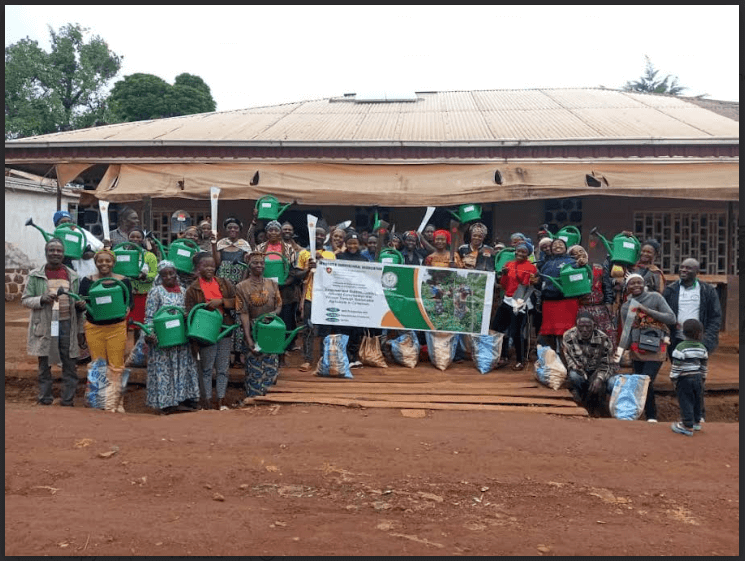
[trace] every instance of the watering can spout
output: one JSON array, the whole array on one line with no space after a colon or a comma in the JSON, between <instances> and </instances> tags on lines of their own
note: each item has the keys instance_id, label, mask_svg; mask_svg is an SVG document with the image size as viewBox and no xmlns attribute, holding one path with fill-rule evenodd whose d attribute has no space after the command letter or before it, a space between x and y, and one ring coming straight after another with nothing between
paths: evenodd
<instances>
[{"instance_id":1,"label":"watering can spout","mask_svg":"<svg viewBox=\"0 0 745 561\"><path fill-rule=\"evenodd\" d=\"M26 226L31 226L35 228L40 231L40 232L43 236L45 240L45 242L48 242L52 239L53 235L45 231L40 227L35 224L34 223L32 218L29 218L25 223Z\"/></svg>"},{"instance_id":2,"label":"watering can spout","mask_svg":"<svg viewBox=\"0 0 745 561\"><path fill-rule=\"evenodd\" d=\"M70 292L63 287L59 287L57 291L57 296L66 295L76 301L81 301L85 302L85 298L75 293ZM90 305L86 303L86 312L92 315L92 309Z\"/></svg>"},{"instance_id":3,"label":"watering can spout","mask_svg":"<svg viewBox=\"0 0 745 561\"><path fill-rule=\"evenodd\" d=\"M302 325L295 329L288 332L284 343L284 347L287 348L287 347L299 331L303 329L306 326Z\"/></svg>"},{"instance_id":4,"label":"watering can spout","mask_svg":"<svg viewBox=\"0 0 745 561\"><path fill-rule=\"evenodd\" d=\"M236 323L237 324L230 325L225 327L220 333L217 338L218 341L230 334L241 325Z\"/></svg>"},{"instance_id":5,"label":"watering can spout","mask_svg":"<svg viewBox=\"0 0 745 561\"><path fill-rule=\"evenodd\" d=\"M288 207L297 202L295 201L288 203L280 208L278 210L277 217L281 216Z\"/></svg>"},{"instance_id":6,"label":"watering can spout","mask_svg":"<svg viewBox=\"0 0 745 561\"><path fill-rule=\"evenodd\" d=\"M452 210L448 209L448 213L449 212L454 216L456 220L460 221L460 217L461 218L459 214Z\"/></svg>"},{"instance_id":7,"label":"watering can spout","mask_svg":"<svg viewBox=\"0 0 745 561\"><path fill-rule=\"evenodd\" d=\"M152 326L149 326L139 322L133 321L130 323L137 326L149 336L153 334L153 331Z\"/></svg>"}]
</instances>

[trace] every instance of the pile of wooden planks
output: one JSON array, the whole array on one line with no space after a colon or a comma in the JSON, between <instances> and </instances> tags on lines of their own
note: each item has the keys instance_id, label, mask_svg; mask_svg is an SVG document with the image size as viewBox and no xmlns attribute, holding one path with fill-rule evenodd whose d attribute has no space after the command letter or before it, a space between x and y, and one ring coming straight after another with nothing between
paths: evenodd
<instances>
[{"instance_id":1,"label":"pile of wooden planks","mask_svg":"<svg viewBox=\"0 0 745 561\"><path fill-rule=\"evenodd\" d=\"M350 407L482 411L518 411L580 416L587 416L586 410L575 403L567 389L555 391L538 384L529 368L522 372L496 371L484 376L461 367L443 372L428 365L420 365L415 369L391 368L385 369L365 368L353 370L354 379L322 378L290 368L282 370L278 381L266 396L254 398L257 403L308 403L336 405Z\"/></svg>"}]
</instances>

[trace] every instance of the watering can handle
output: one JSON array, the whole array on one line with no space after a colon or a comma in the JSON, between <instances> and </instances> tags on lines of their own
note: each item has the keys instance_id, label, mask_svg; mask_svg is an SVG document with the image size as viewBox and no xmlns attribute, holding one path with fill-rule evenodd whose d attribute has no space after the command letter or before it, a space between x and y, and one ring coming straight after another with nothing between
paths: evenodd
<instances>
[{"instance_id":1,"label":"watering can handle","mask_svg":"<svg viewBox=\"0 0 745 561\"><path fill-rule=\"evenodd\" d=\"M199 309L207 308L206 307L206 303L201 303L196 305L192 308L188 314L187 319L187 324L190 329L191 327L192 321L194 313Z\"/></svg>"},{"instance_id":2,"label":"watering can handle","mask_svg":"<svg viewBox=\"0 0 745 561\"><path fill-rule=\"evenodd\" d=\"M89 292L99 285L104 283L106 281L111 281L115 284L121 287L124 295L125 307L128 308L130 307L130 298L129 291L124 283L118 279L111 277L103 277L93 282L89 289Z\"/></svg>"},{"instance_id":3,"label":"watering can handle","mask_svg":"<svg viewBox=\"0 0 745 561\"><path fill-rule=\"evenodd\" d=\"M256 329L258 324L265 318L270 317L275 318L279 317L275 314L270 312L261 315L255 319L251 332L254 342L256 341L257 335Z\"/></svg>"},{"instance_id":4,"label":"watering can handle","mask_svg":"<svg viewBox=\"0 0 745 561\"><path fill-rule=\"evenodd\" d=\"M166 259L167 257L166 249L165 247L159 239L154 236L149 239L151 239L155 242L159 249L161 254L161 260Z\"/></svg>"}]
</instances>

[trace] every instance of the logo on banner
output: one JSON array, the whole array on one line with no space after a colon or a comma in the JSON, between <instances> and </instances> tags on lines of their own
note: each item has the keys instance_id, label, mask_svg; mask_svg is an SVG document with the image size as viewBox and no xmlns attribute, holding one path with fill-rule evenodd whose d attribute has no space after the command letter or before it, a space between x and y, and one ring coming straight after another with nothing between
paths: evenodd
<instances>
[{"instance_id":1,"label":"logo on banner","mask_svg":"<svg viewBox=\"0 0 745 561\"><path fill-rule=\"evenodd\" d=\"M397 286L398 280L398 276L393 272L390 271L383 274L381 280L383 287L388 288L393 288Z\"/></svg>"},{"instance_id":2,"label":"logo on banner","mask_svg":"<svg viewBox=\"0 0 745 561\"><path fill-rule=\"evenodd\" d=\"M326 270L327 274L331 274L332 272L332 268L330 267L326 267Z\"/></svg>"}]
</instances>

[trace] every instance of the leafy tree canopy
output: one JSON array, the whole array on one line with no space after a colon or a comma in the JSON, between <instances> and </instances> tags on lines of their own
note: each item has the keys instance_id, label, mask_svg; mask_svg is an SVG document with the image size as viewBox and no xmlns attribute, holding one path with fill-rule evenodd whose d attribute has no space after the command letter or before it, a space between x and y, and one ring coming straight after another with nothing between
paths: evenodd
<instances>
[{"instance_id":1,"label":"leafy tree canopy","mask_svg":"<svg viewBox=\"0 0 745 561\"><path fill-rule=\"evenodd\" d=\"M645 55L646 62L644 75L638 81L627 81L622 88L625 91L633 91L662 94L675 95L679 95L688 88L679 85L677 76L666 75L664 78L656 78L659 72L652 63L649 57Z\"/></svg>"},{"instance_id":2,"label":"leafy tree canopy","mask_svg":"<svg viewBox=\"0 0 745 561\"><path fill-rule=\"evenodd\" d=\"M89 126L104 117L106 109L106 85L118 72L121 66L122 57L111 51L105 41L97 35L87 39L89 30L77 24L67 24L56 31L50 27L51 51L47 52L40 48L37 41L25 38L5 48L5 138L9 139L56 132Z\"/></svg>"},{"instance_id":3,"label":"leafy tree canopy","mask_svg":"<svg viewBox=\"0 0 745 561\"><path fill-rule=\"evenodd\" d=\"M155 75L139 73L127 76L114 84L109 100L112 118L116 122L127 122L170 117L215 111L216 105L209 87L200 77L185 73L176 76L173 86Z\"/></svg>"}]
</instances>

